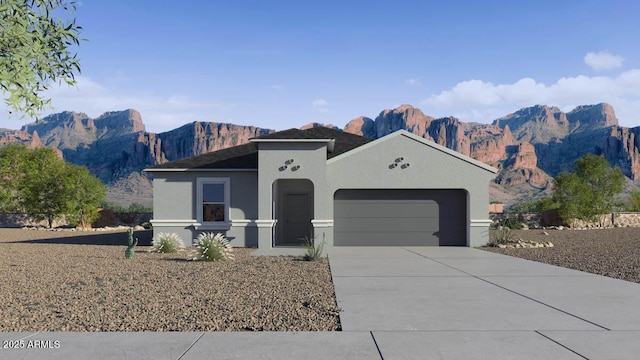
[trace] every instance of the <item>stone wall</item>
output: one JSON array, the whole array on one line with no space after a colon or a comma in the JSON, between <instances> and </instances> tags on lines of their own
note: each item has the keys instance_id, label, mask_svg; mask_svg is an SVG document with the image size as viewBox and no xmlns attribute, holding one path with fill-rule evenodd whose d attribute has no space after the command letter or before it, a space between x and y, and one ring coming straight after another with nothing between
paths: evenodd
<instances>
[{"instance_id":1,"label":"stone wall","mask_svg":"<svg viewBox=\"0 0 640 360\"><path fill-rule=\"evenodd\" d=\"M582 229L594 228L631 227L640 227L640 213L634 212L623 212L619 213L611 213L602 215L599 219L593 222L589 222L581 220L575 220L568 225L569 228ZM496 227L505 219L515 219L522 223L527 228L531 229L542 228L540 224L541 214L492 214L491 219L493 222L492 226Z\"/></svg>"},{"instance_id":2,"label":"stone wall","mask_svg":"<svg viewBox=\"0 0 640 360\"><path fill-rule=\"evenodd\" d=\"M48 223L46 220L38 222L31 220L26 214L14 213L0 213L0 227L11 228L34 227L48 227ZM112 218L98 225L101 227L106 226L115 226L122 225L131 226L140 225L149 222L151 219L153 214L149 213L115 213ZM53 227L63 227L69 224L63 219L59 220L54 220Z\"/></svg>"}]
</instances>

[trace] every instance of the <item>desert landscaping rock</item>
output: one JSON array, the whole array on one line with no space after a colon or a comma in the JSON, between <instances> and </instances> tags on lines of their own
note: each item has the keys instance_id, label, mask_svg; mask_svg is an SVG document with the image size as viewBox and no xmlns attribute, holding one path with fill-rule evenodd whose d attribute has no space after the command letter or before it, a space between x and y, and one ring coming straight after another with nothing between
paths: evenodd
<instances>
[{"instance_id":1,"label":"desert landscaping rock","mask_svg":"<svg viewBox=\"0 0 640 360\"><path fill-rule=\"evenodd\" d=\"M623 280L640 283L640 228L633 228L617 228L577 231L555 230L544 230L512 231L512 236L526 241L543 243L550 242L555 246L540 248L510 248L484 247L483 250L490 251L550 264L606 276Z\"/></svg>"},{"instance_id":2,"label":"desert landscaping rock","mask_svg":"<svg viewBox=\"0 0 640 360\"><path fill-rule=\"evenodd\" d=\"M80 235L72 232L38 231L0 228L0 331L313 331L340 330L339 315L327 258L314 262L307 262L291 257L252 257L252 249L234 249L235 261L203 262L185 261L186 253L168 254L150 253L148 246L137 246L134 258L130 260L123 258L127 233L122 233L123 245L87 245L51 243L50 239ZM38 243L38 239L49 239L46 243ZM99 234L87 234L82 236L102 236Z\"/></svg>"}]
</instances>

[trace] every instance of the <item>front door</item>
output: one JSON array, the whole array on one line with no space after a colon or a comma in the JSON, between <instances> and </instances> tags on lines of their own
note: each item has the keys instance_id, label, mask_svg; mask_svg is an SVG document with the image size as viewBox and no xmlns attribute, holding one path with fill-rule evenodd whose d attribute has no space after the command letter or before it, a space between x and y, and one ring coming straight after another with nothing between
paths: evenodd
<instances>
[{"instance_id":1,"label":"front door","mask_svg":"<svg viewBox=\"0 0 640 360\"><path fill-rule=\"evenodd\" d=\"M312 209L311 194L305 193L286 193L284 198L283 211L283 217L284 223L283 230L284 234L281 245L289 246L304 245L304 240L311 236L312 226L311 222L312 218Z\"/></svg>"}]
</instances>

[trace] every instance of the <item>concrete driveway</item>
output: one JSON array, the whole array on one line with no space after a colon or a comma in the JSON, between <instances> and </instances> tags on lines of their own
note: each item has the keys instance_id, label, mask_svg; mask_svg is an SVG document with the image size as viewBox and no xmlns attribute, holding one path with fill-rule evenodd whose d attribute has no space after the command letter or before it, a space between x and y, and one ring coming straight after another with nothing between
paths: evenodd
<instances>
[{"instance_id":1,"label":"concrete driveway","mask_svg":"<svg viewBox=\"0 0 640 360\"><path fill-rule=\"evenodd\" d=\"M340 317L343 331L369 331L383 359L640 359L640 284L628 282L469 248L408 248L338 248L330 254L330 263L339 307L343 310Z\"/></svg>"},{"instance_id":2,"label":"concrete driveway","mask_svg":"<svg viewBox=\"0 0 640 360\"><path fill-rule=\"evenodd\" d=\"M640 359L640 285L469 248L386 248L334 248L329 257L339 307L343 310L340 316L343 332L289 332L81 333L58 332L26 333L0 333L0 345L24 346L20 349L0 347L0 359L155 359L385 359L458 359L462 360L543 359Z\"/></svg>"}]
</instances>

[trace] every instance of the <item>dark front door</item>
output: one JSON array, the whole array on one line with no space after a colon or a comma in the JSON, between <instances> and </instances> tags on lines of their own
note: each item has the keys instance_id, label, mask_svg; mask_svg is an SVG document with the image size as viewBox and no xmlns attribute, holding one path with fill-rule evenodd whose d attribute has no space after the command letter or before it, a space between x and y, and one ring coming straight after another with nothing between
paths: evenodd
<instances>
[{"instance_id":1,"label":"dark front door","mask_svg":"<svg viewBox=\"0 0 640 360\"><path fill-rule=\"evenodd\" d=\"M286 193L284 197L283 212L283 230L284 234L281 245L304 245L304 238L311 236L312 226L311 222L312 218L312 207L311 194L305 193Z\"/></svg>"}]
</instances>

